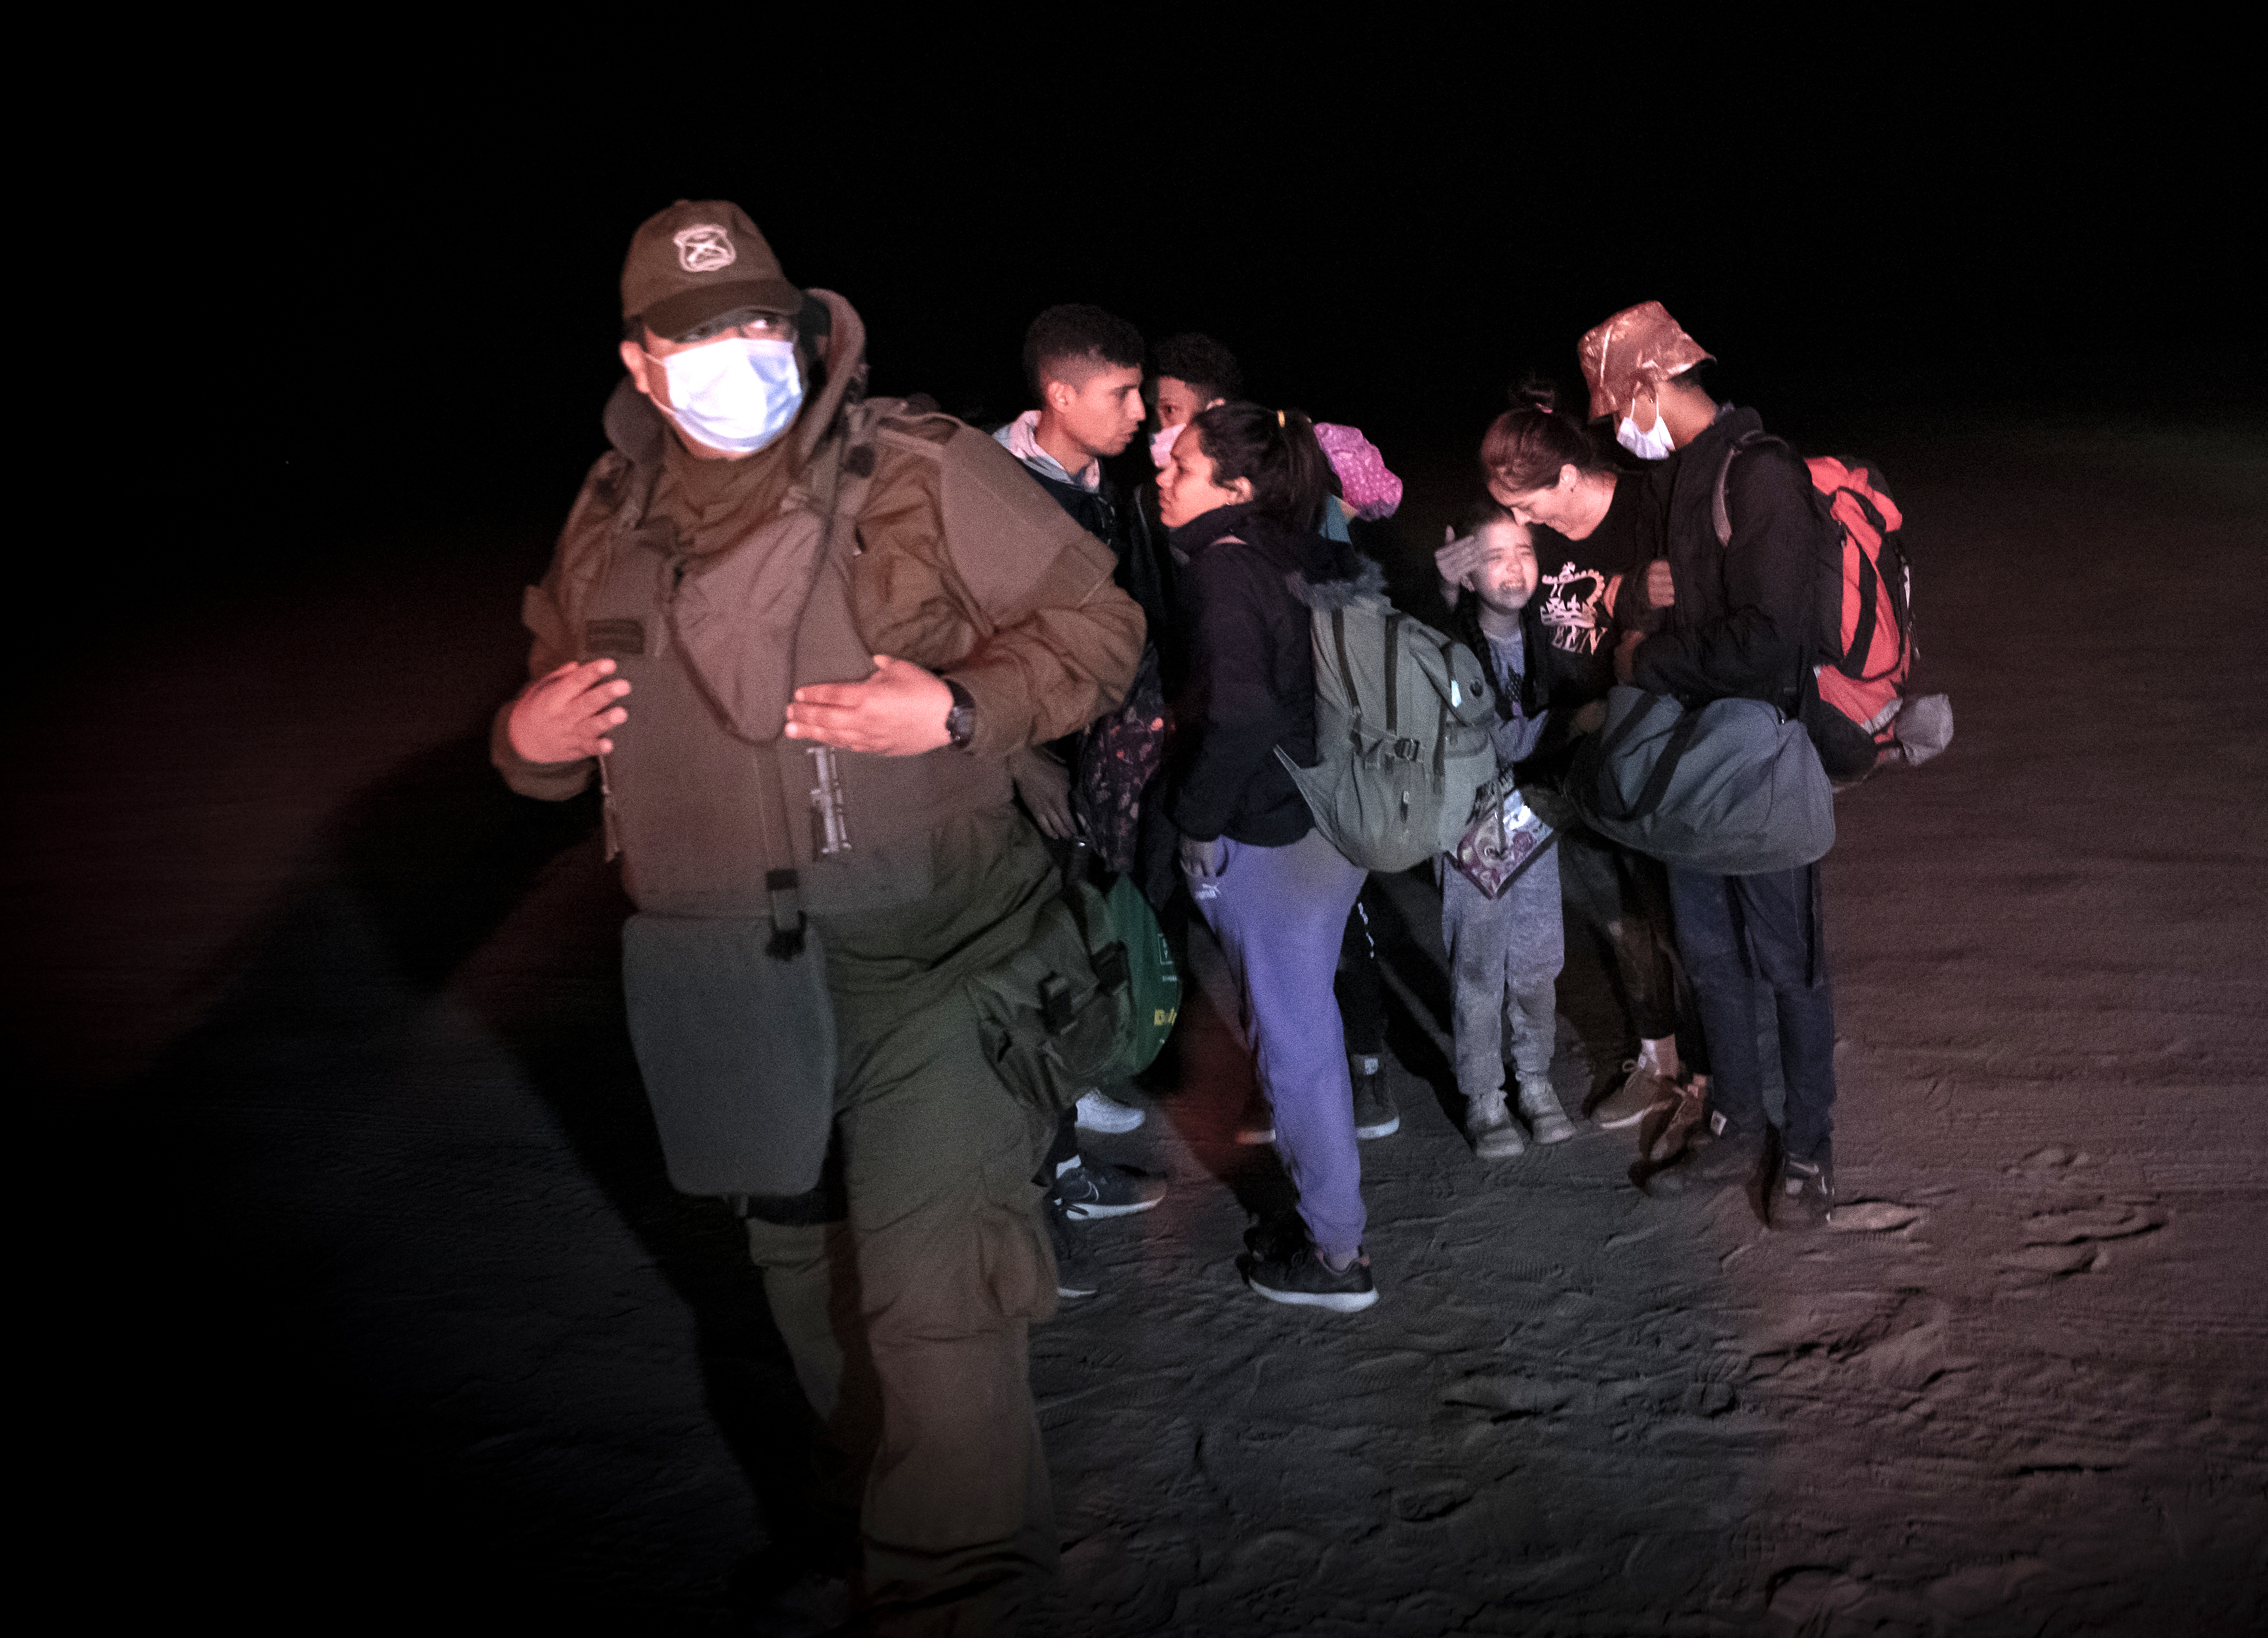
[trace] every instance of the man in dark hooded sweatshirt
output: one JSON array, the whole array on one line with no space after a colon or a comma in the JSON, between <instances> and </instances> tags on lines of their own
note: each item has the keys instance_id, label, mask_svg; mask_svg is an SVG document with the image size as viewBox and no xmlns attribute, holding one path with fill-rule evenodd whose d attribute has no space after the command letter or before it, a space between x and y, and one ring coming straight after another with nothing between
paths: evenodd
<instances>
[{"instance_id":1,"label":"man in dark hooded sweatshirt","mask_svg":"<svg viewBox=\"0 0 2268 1638\"><path fill-rule=\"evenodd\" d=\"M1664 526L1674 596L1661 630L1626 634L1616 651L1617 679L1675 698L1690 710L1724 697L1764 700L1793 721L1800 715L1815 648L1822 522L1804 461L1777 439L1742 446L1764 431L1758 413L1714 402L1695 380L1704 353L1656 302L1621 312L1587 334L1579 347L1596 418L1614 417L1619 441L1641 455L1675 452ZM1674 1189L1684 1177L1755 1186L1775 1223L1822 1222L1833 1210L1832 1108L1836 1094L1833 1007L1825 951L1820 864L1775 872L1724 878L1672 863L1668 871L1676 936L1704 1025L1712 1072L1709 1113L1695 1162L1658 1179ZM1765 1113L1755 1005L1759 978L1772 998L1786 1103L1783 1126L1773 1128ZM1714 499L1721 473L1731 539L1719 542Z\"/></svg>"},{"instance_id":2,"label":"man in dark hooded sweatshirt","mask_svg":"<svg viewBox=\"0 0 2268 1638\"><path fill-rule=\"evenodd\" d=\"M727 202L680 202L638 229L622 273L624 379L606 408L609 443L577 498L546 579L526 598L533 682L497 715L493 756L515 790L553 800L601 784L608 841L638 912L625 929L625 976L633 1038L677 1186L733 1199L803 1389L858 1487L858 1631L938 1634L1012 1631L1054 1566L1057 1545L1028 1371L1027 1326L1054 1311L1053 1267L1033 1172L1053 1122L1009 1089L988 1056L976 979L1025 951L1068 973L1075 964L1045 849L1014 807L1006 762L1020 748L1075 731L1123 695L1144 641L1140 610L1113 582L1113 560L981 432L897 400L865 404L864 326L843 297L792 287L752 221Z\"/></svg>"}]
</instances>

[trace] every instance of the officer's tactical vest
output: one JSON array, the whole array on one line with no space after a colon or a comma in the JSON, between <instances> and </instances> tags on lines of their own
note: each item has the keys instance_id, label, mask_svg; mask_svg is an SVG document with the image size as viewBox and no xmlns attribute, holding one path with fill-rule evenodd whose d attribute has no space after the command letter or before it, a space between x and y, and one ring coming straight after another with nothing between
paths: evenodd
<instances>
[{"instance_id":1,"label":"officer's tactical vest","mask_svg":"<svg viewBox=\"0 0 2268 1638\"><path fill-rule=\"evenodd\" d=\"M917 901L932 891L931 834L943 817L1009 806L1012 794L1005 761L946 747L907 758L855 753L784 737L784 712L793 687L863 680L876 669L853 621L852 565L860 549L854 525L874 473L876 443L933 459L961 427L946 418L910 415L898 400L873 400L849 410L843 430L821 444L782 508L737 545L703 556L684 555L668 528L623 513L568 614L582 660L610 656L634 688L628 702L636 720L603 763L609 851L623 855L625 887L640 910L680 917L777 917L783 871L795 870L802 909L821 915ZM784 599L801 601L792 666L755 653L739 613ZM982 519L968 519L971 544L986 543Z\"/></svg>"}]
</instances>

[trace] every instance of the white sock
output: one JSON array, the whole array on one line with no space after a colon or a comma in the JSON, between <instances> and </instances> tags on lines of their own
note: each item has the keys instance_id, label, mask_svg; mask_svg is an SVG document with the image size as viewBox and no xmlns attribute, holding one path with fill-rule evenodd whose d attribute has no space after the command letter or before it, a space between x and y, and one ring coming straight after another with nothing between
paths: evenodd
<instances>
[{"instance_id":1,"label":"white sock","mask_svg":"<svg viewBox=\"0 0 2268 1638\"><path fill-rule=\"evenodd\" d=\"M1679 1075L1680 1064L1675 1035L1668 1037L1642 1040L1638 1061L1640 1067L1650 1070L1663 1079L1675 1080Z\"/></svg>"},{"instance_id":2,"label":"white sock","mask_svg":"<svg viewBox=\"0 0 2268 1638\"><path fill-rule=\"evenodd\" d=\"M1356 1056L1350 1054L1350 1063L1353 1073L1359 1076L1376 1073L1380 1067L1380 1059L1374 1055Z\"/></svg>"},{"instance_id":3,"label":"white sock","mask_svg":"<svg viewBox=\"0 0 2268 1638\"><path fill-rule=\"evenodd\" d=\"M1069 1172L1080 1167L1082 1157L1075 1153L1071 1157L1058 1163L1054 1174L1059 1179Z\"/></svg>"}]
</instances>

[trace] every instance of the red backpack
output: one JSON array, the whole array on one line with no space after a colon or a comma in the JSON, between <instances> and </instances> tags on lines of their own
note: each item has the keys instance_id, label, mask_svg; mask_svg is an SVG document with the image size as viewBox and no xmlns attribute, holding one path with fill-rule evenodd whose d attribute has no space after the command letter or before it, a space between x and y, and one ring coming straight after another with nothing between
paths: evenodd
<instances>
[{"instance_id":1,"label":"red backpack","mask_svg":"<svg viewBox=\"0 0 2268 1638\"><path fill-rule=\"evenodd\" d=\"M1897 717L1904 706L1914 651L1910 603L1911 569L1898 538L1903 516L1872 465L1823 456L1805 460L1832 558L1820 564L1820 605L1813 643L1816 704L1807 699L1803 717L1827 773L1837 781L1861 778L1874 769L1880 753L1896 745ZM1730 545L1731 527L1726 500L1727 481L1733 458L1745 449L1783 441L1756 431L1734 441L1716 476L1712 517L1719 547Z\"/></svg>"}]
</instances>

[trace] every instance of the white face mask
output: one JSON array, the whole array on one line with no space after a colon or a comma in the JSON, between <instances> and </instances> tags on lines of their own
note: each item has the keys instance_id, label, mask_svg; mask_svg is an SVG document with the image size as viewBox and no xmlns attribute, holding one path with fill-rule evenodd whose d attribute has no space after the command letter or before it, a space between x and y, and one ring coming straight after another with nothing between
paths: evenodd
<instances>
[{"instance_id":1,"label":"white face mask","mask_svg":"<svg viewBox=\"0 0 2268 1638\"><path fill-rule=\"evenodd\" d=\"M1172 450L1176 440L1188 423L1184 422L1160 430L1149 437L1150 451L1155 467L1162 472L1169 462Z\"/></svg>"},{"instance_id":2,"label":"white face mask","mask_svg":"<svg viewBox=\"0 0 2268 1638\"><path fill-rule=\"evenodd\" d=\"M1664 459L1672 453L1674 447L1666 422L1657 403L1654 424L1650 431L1640 431L1632 418L1625 415L1618 423L1616 436L1618 444L1635 456L1646 460Z\"/></svg>"},{"instance_id":3,"label":"white face mask","mask_svg":"<svg viewBox=\"0 0 2268 1638\"><path fill-rule=\"evenodd\" d=\"M805 394L792 342L731 337L675 354L662 360L671 403L665 410L687 436L711 448L733 453L754 452L775 440L794 420Z\"/></svg>"}]
</instances>

